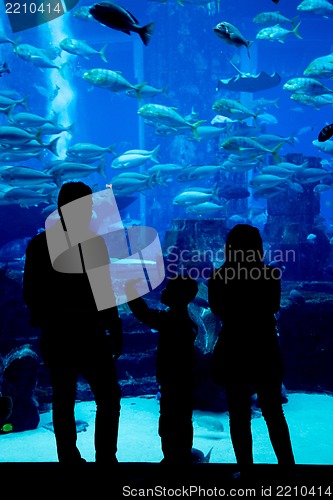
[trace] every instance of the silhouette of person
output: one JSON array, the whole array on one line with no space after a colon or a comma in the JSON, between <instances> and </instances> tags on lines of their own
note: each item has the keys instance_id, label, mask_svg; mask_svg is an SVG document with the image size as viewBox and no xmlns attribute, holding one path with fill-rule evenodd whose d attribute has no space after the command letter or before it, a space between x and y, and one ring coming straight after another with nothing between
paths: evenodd
<instances>
[{"instance_id":1,"label":"silhouette of person","mask_svg":"<svg viewBox=\"0 0 333 500\"><path fill-rule=\"evenodd\" d=\"M222 328L213 352L212 372L213 380L224 388L228 405L231 437L237 463L240 467L241 473L247 471L253 463L251 421L251 394L257 393L259 405L268 428L270 440L279 464L288 470L295 462L287 423L283 411L281 394L283 366L276 328L275 314L279 310L281 289L280 280L280 270L264 264L263 259L264 254L261 235L257 228L246 224L237 224L228 234L225 246L225 261L221 267L213 271L208 281L208 300L212 312L222 320Z\"/></svg>"},{"instance_id":2,"label":"silhouette of person","mask_svg":"<svg viewBox=\"0 0 333 500\"><path fill-rule=\"evenodd\" d=\"M192 463L193 426L192 422L193 404L193 374L195 351L194 343L198 332L198 327L191 319L188 312L188 305L195 297L198 291L198 286L196 281L188 276L178 275L174 278L169 280L161 293L161 303L168 306L168 310L151 309L141 297L127 302L137 319L159 332L156 365L156 379L160 387L160 411L158 432L161 439L161 446L164 457L162 462L168 465L177 464L188 464ZM130 282L126 286L127 296L134 296L133 291L134 283Z\"/></svg>"},{"instance_id":3,"label":"silhouette of person","mask_svg":"<svg viewBox=\"0 0 333 500\"><path fill-rule=\"evenodd\" d=\"M79 376L83 376L89 384L96 403L95 434L95 462L112 464L118 462L116 457L121 395L117 377L115 362L121 354L122 336L122 322L119 316L117 306L98 311L85 268L85 255L88 249L96 258L99 264L109 262L107 248L102 237L96 235L88 228L92 215L92 189L82 182L67 182L62 185L58 197L58 210L60 218L54 225L60 230L59 223L66 234L67 230L62 210L66 204L85 197L84 206L80 204L80 214L75 213L75 205L71 215L86 233L89 240L70 247L60 258L67 258L71 265L69 272L60 272L54 269L49 254L46 231L40 233L31 240L27 247L23 281L23 298L30 312L30 326L41 329L40 349L43 360L49 370L52 389L52 415L59 463L75 463L84 462L76 445L77 436L74 409Z\"/></svg>"}]
</instances>

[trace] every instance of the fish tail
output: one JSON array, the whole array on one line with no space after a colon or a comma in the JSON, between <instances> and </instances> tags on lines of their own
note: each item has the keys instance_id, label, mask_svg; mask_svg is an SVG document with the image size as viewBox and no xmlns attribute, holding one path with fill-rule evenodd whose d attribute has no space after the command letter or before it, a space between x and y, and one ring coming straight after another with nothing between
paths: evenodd
<instances>
[{"instance_id":1,"label":"fish tail","mask_svg":"<svg viewBox=\"0 0 333 500\"><path fill-rule=\"evenodd\" d=\"M48 150L52 152L54 155L59 156L57 152L57 143L60 138L61 137L57 137L53 140L46 146Z\"/></svg>"},{"instance_id":2,"label":"fish tail","mask_svg":"<svg viewBox=\"0 0 333 500\"><path fill-rule=\"evenodd\" d=\"M162 92L161 93L167 96L168 95L169 85L165 85L162 89ZM332 78L333 80L333 77Z\"/></svg>"},{"instance_id":3,"label":"fish tail","mask_svg":"<svg viewBox=\"0 0 333 500\"><path fill-rule=\"evenodd\" d=\"M28 94L24 96L20 102L21 105L28 111L29 111L28 100L29 94Z\"/></svg>"},{"instance_id":4,"label":"fish tail","mask_svg":"<svg viewBox=\"0 0 333 500\"><path fill-rule=\"evenodd\" d=\"M111 144L107 149L107 152L114 154L116 154L115 151L115 144Z\"/></svg>"},{"instance_id":5,"label":"fish tail","mask_svg":"<svg viewBox=\"0 0 333 500\"><path fill-rule=\"evenodd\" d=\"M17 104L15 103L6 108L6 112L8 121L11 123L15 123L13 116L13 114L12 114Z\"/></svg>"},{"instance_id":6,"label":"fish tail","mask_svg":"<svg viewBox=\"0 0 333 500\"><path fill-rule=\"evenodd\" d=\"M40 129L36 132L35 136L35 140L36 138L37 142L43 146L46 146L43 143L42 139L42 135L43 133L42 129Z\"/></svg>"},{"instance_id":7,"label":"fish tail","mask_svg":"<svg viewBox=\"0 0 333 500\"><path fill-rule=\"evenodd\" d=\"M194 135L197 141L201 141L200 140L197 129L200 125L206 122L206 120L200 120L192 124L189 124L192 129Z\"/></svg>"},{"instance_id":8,"label":"fish tail","mask_svg":"<svg viewBox=\"0 0 333 500\"><path fill-rule=\"evenodd\" d=\"M149 44L150 40L151 37L154 30L154 22L152 22L147 25L142 27L139 32L140 37L144 44L145 45L147 46Z\"/></svg>"},{"instance_id":9,"label":"fish tail","mask_svg":"<svg viewBox=\"0 0 333 500\"><path fill-rule=\"evenodd\" d=\"M151 175L150 175L147 180L147 185L150 189L154 187L158 184L157 179L157 174L155 173Z\"/></svg>"},{"instance_id":10,"label":"fish tail","mask_svg":"<svg viewBox=\"0 0 333 500\"><path fill-rule=\"evenodd\" d=\"M142 98L141 94L141 91L143 88L147 83L145 82L142 83L134 86L134 87L137 97L139 101L140 103Z\"/></svg>"},{"instance_id":11,"label":"fish tail","mask_svg":"<svg viewBox=\"0 0 333 500\"><path fill-rule=\"evenodd\" d=\"M298 29L301 23L301 20L294 28L292 31L295 35L297 37L301 39L304 38L299 34Z\"/></svg>"},{"instance_id":12,"label":"fish tail","mask_svg":"<svg viewBox=\"0 0 333 500\"><path fill-rule=\"evenodd\" d=\"M108 62L106 57L105 54L106 49L108 45L109 44L105 44L99 53L103 61L107 63Z\"/></svg>"},{"instance_id":13,"label":"fish tail","mask_svg":"<svg viewBox=\"0 0 333 500\"><path fill-rule=\"evenodd\" d=\"M151 160L156 163L160 163L158 158L159 154L160 145L158 145L153 151L150 157Z\"/></svg>"},{"instance_id":14,"label":"fish tail","mask_svg":"<svg viewBox=\"0 0 333 500\"><path fill-rule=\"evenodd\" d=\"M106 162L104 157L98 166L97 170L100 175L105 178L106 178Z\"/></svg>"},{"instance_id":15,"label":"fish tail","mask_svg":"<svg viewBox=\"0 0 333 500\"><path fill-rule=\"evenodd\" d=\"M280 142L271 152L274 158L277 163L280 163L280 159L277 153L282 146L283 146L284 142Z\"/></svg>"},{"instance_id":16,"label":"fish tail","mask_svg":"<svg viewBox=\"0 0 333 500\"><path fill-rule=\"evenodd\" d=\"M279 97L275 99L274 102L274 106L277 108L279 108L278 101L279 101Z\"/></svg>"},{"instance_id":17,"label":"fish tail","mask_svg":"<svg viewBox=\"0 0 333 500\"><path fill-rule=\"evenodd\" d=\"M66 132L67 132L73 135L74 134L76 125L74 121L73 123L66 128Z\"/></svg>"},{"instance_id":18,"label":"fish tail","mask_svg":"<svg viewBox=\"0 0 333 500\"><path fill-rule=\"evenodd\" d=\"M292 146L296 145L295 144L295 135L297 134L292 134L288 139L286 142Z\"/></svg>"},{"instance_id":19,"label":"fish tail","mask_svg":"<svg viewBox=\"0 0 333 500\"><path fill-rule=\"evenodd\" d=\"M253 40L249 41L247 41L246 46L249 59L250 59L250 54L249 49L253 43Z\"/></svg>"},{"instance_id":20,"label":"fish tail","mask_svg":"<svg viewBox=\"0 0 333 500\"><path fill-rule=\"evenodd\" d=\"M65 61L67 62L65 62L58 67L58 70L61 77L65 80L66 80L65 70L69 63L69 62Z\"/></svg>"},{"instance_id":21,"label":"fish tail","mask_svg":"<svg viewBox=\"0 0 333 500\"><path fill-rule=\"evenodd\" d=\"M299 17L299 15L296 15L295 17L291 19L291 23L294 28L294 23L296 22Z\"/></svg>"}]
</instances>

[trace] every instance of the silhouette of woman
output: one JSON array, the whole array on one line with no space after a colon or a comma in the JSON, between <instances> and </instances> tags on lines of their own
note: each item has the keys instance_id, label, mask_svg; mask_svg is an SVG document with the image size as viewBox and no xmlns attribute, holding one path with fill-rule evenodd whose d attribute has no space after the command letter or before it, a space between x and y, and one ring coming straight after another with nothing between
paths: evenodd
<instances>
[{"instance_id":1,"label":"silhouette of woman","mask_svg":"<svg viewBox=\"0 0 333 500\"><path fill-rule=\"evenodd\" d=\"M251 422L251 394L255 391L269 431L269 436L279 464L287 468L295 464L288 427L283 411L281 394L283 367L276 329L275 313L279 310L281 289L280 280L280 270L264 264L262 239L258 228L245 224L237 224L228 234L225 247L225 262L220 268L213 271L208 282L208 296L210 308L222 321L222 327L213 354L212 376L215 382L224 387L228 405L231 437L236 459L241 471L246 470L253 462Z\"/></svg>"}]
</instances>

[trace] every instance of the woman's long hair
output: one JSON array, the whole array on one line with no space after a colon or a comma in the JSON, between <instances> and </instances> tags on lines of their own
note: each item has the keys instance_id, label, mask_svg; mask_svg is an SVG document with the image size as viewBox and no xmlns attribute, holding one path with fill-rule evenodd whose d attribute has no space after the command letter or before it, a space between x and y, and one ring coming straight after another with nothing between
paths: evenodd
<instances>
[{"instance_id":1,"label":"woman's long hair","mask_svg":"<svg viewBox=\"0 0 333 500\"><path fill-rule=\"evenodd\" d=\"M246 224L237 224L228 233L225 245L225 263L228 265L241 264L244 266L254 266L260 264L262 265L264 257L263 244L259 229L253 226Z\"/></svg>"}]
</instances>

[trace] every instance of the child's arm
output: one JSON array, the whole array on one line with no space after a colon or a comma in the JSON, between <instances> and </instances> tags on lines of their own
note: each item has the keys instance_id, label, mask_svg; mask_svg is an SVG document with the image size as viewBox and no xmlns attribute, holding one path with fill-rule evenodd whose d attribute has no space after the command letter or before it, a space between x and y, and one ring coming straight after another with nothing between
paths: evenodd
<instances>
[{"instance_id":1,"label":"child's arm","mask_svg":"<svg viewBox=\"0 0 333 500\"><path fill-rule=\"evenodd\" d=\"M143 298L139 297L129 301L128 304L129 307L138 320L142 322L151 328L158 331L165 320L165 312L155 309L150 309ZM126 291L128 296L133 296L133 289L130 284L126 286Z\"/></svg>"}]
</instances>

